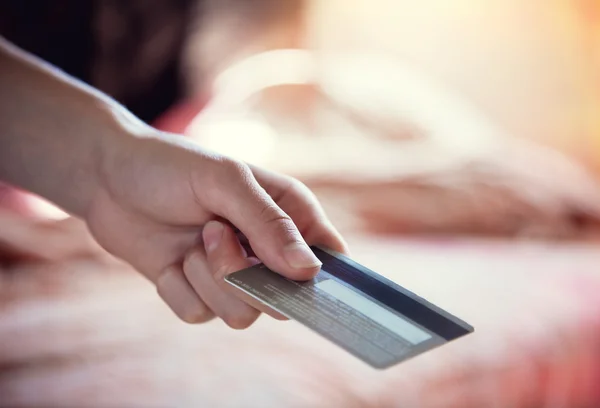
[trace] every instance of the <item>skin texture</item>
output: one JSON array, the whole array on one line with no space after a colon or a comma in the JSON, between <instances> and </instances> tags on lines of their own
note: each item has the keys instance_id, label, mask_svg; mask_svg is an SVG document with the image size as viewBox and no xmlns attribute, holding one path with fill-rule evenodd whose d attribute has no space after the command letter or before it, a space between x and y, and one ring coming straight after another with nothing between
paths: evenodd
<instances>
[{"instance_id":1,"label":"skin texture","mask_svg":"<svg viewBox=\"0 0 600 408\"><path fill-rule=\"evenodd\" d=\"M157 286L158 293L180 318L190 323L203 322L216 315L235 329L247 328L258 316L258 311L232 297L223 285L222 276L260 261L288 278L301 280L313 278L321 265L307 245L320 244L342 252L348 252L345 243L333 227L310 191L296 180L259 169L203 149L195 143L173 135L160 132L141 122L119 104L97 91L82 84L5 42L0 42L0 127L0 179L48 199L69 213L81 218L99 245L113 255L129 263ZM234 232L234 226L247 238L249 247L256 258L247 256Z\"/></svg>"}]
</instances>

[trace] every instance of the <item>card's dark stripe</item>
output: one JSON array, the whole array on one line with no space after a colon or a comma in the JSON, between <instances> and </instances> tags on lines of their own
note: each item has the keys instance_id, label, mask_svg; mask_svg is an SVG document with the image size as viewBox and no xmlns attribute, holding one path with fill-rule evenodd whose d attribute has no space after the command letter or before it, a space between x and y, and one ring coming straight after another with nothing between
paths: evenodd
<instances>
[{"instance_id":1,"label":"card's dark stripe","mask_svg":"<svg viewBox=\"0 0 600 408\"><path fill-rule=\"evenodd\" d=\"M312 248L317 256L323 263L323 268L332 275L348 283L392 309L398 312L448 341L454 340L471 332L469 328L461 326L417 299L408 295L397 285L363 267L359 270L343 261L317 248Z\"/></svg>"}]
</instances>

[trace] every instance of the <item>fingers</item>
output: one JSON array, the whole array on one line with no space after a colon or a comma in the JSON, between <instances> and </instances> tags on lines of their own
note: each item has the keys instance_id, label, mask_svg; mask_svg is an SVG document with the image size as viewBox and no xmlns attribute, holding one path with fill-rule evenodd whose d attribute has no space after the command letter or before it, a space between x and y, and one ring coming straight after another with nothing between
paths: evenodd
<instances>
[{"instance_id":1,"label":"fingers","mask_svg":"<svg viewBox=\"0 0 600 408\"><path fill-rule=\"evenodd\" d=\"M218 221L211 221L205 225L203 232L204 247L195 247L188 252L181 267L173 265L162 272L156 282L157 290L160 296L180 319L188 323L204 323L217 316L233 329L246 329L256 321L262 311L277 319L286 320L285 317L255 302L247 295L226 284L223 278L227 275L259 263L257 258L248 258L234 231L230 226Z\"/></svg>"},{"instance_id":2,"label":"fingers","mask_svg":"<svg viewBox=\"0 0 600 408\"><path fill-rule=\"evenodd\" d=\"M251 247L258 257L271 269L291 279L298 280L307 280L313 278L319 271L321 262L310 249L290 216L283 211L258 183L247 166L235 164L222 174L221 190L217 192L217 202L220 208L214 208L215 212L227 219L237 226L248 239Z\"/></svg>"},{"instance_id":3,"label":"fingers","mask_svg":"<svg viewBox=\"0 0 600 408\"><path fill-rule=\"evenodd\" d=\"M274 200L291 218L309 245L320 245L349 256L348 245L330 221L314 193L305 185L299 181L290 177L268 171L263 169L252 167L253 172L257 180Z\"/></svg>"},{"instance_id":4,"label":"fingers","mask_svg":"<svg viewBox=\"0 0 600 408\"><path fill-rule=\"evenodd\" d=\"M171 266L164 271L159 277L156 282L157 289L158 293L163 300L181 320L190 324L207 322L213 318L214 314L201 299L189 283L181 267L175 266Z\"/></svg>"},{"instance_id":5,"label":"fingers","mask_svg":"<svg viewBox=\"0 0 600 408\"><path fill-rule=\"evenodd\" d=\"M277 199L279 206L287 212L294 221L303 235L307 243L311 245L319 245L349 256L349 249L347 244L341 235L336 229L326 215L325 212L314 194L303 184L293 179L288 188L281 192Z\"/></svg>"},{"instance_id":6,"label":"fingers","mask_svg":"<svg viewBox=\"0 0 600 408\"><path fill-rule=\"evenodd\" d=\"M183 269L186 277L195 291L216 316L220 317L229 327L236 329L245 329L255 322L259 315L259 311L250 306L228 291L227 284L223 281L223 277L230 273L249 267L259 262L250 258L246 258L245 253L233 231L230 227L216 221L211 221L204 227L203 234L204 248L194 248L186 256Z\"/></svg>"},{"instance_id":7,"label":"fingers","mask_svg":"<svg viewBox=\"0 0 600 408\"><path fill-rule=\"evenodd\" d=\"M229 227L218 221L211 221L204 226L203 235L204 248L208 265L210 265L211 273L216 281L221 281L227 274L249 267L254 262L246 258L246 254L233 230Z\"/></svg>"},{"instance_id":8,"label":"fingers","mask_svg":"<svg viewBox=\"0 0 600 408\"><path fill-rule=\"evenodd\" d=\"M210 265L211 272L216 281L224 287L226 291L258 310L267 314L279 320L288 320L284 316L265 306L250 296L228 284L223 285L223 281L226 276L234 272L247 268L260 262L257 258L248 258L247 253L241 244L237 235L231 227L220 222L212 221L205 226L203 233L203 238L207 264Z\"/></svg>"}]
</instances>

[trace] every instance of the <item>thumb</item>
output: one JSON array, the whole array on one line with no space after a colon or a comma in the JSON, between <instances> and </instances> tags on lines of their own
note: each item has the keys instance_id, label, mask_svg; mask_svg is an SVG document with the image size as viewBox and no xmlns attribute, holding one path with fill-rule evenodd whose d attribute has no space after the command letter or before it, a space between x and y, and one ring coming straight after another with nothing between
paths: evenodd
<instances>
[{"instance_id":1,"label":"thumb","mask_svg":"<svg viewBox=\"0 0 600 408\"><path fill-rule=\"evenodd\" d=\"M312 279L318 272L322 263L315 255L306 243L298 229L292 220L273 200L258 183L248 169L249 175L244 176L245 182L231 189L224 194L229 197L224 197L227 202L218 213L231 222L246 236L253 251L260 260L268 267L274 271L290 279L302 281Z\"/></svg>"}]
</instances>

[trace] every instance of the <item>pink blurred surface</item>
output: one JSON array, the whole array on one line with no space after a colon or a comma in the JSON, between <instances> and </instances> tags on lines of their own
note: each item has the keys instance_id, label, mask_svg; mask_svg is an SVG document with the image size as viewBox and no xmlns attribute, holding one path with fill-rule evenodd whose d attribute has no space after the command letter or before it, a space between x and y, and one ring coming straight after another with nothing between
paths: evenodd
<instances>
[{"instance_id":1,"label":"pink blurred surface","mask_svg":"<svg viewBox=\"0 0 600 408\"><path fill-rule=\"evenodd\" d=\"M68 260L51 264L22 264L4 272L0 286L2 302L0 308L0 406L125 407L206 406L233 407L397 407L596 407L600 353L600 275L597 271L600 253L591 245L519 244L502 241L375 239L363 236L350 238L353 258L473 324L477 333L384 372L376 372L295 322L278 322L264 316L247 332L232 331L217 321L193 328L177 321L156 296L154 289L129 269L108 259Z\"/></svg>"}]
</instances>

